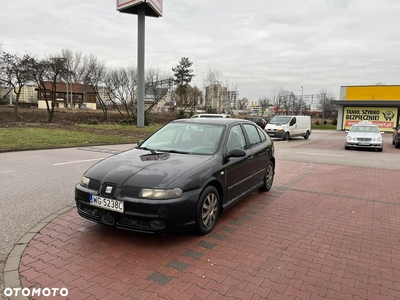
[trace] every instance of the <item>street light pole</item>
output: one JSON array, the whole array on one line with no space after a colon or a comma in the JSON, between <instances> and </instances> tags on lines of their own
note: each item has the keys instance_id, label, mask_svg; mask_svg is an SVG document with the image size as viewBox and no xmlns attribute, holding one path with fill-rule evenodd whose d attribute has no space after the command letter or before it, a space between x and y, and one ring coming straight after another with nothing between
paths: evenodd
<instances>
[{"instance_id":1,"label":"street light pole","mask_svg":"<svg viewBox=\"0 0 400 300\"><path fill-rule=\"evenodd\" d=\"M303 97L303 86L301 86L301 92L300 107L300 115L302 115L302 111Z\"/></svg>"}]
</instances>

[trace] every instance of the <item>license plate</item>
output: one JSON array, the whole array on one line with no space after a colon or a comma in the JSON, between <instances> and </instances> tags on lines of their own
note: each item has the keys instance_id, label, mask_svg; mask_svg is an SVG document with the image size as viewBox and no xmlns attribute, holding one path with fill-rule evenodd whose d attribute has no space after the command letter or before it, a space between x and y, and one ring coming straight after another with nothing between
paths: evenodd
<instances>
[{"instance_id":1,"label":"license plate","mask_svg":"<svg viewBox=\"0 0 400 300\"><path fill-rule=\"evenodd\" d=\"M274 133L268 133L268 135L273 136L274 136Z\"/></svg>"},{"instance_id":2,"label":"license plate","mask_svg":"<svg viewBox=\"0 0 400 300\"><path fill-rule=\"evenodd\" d=\"M105 209L122 213L124 212L124 202L119 200L110 199L98 196L92 195L90 195L90 203L91 205L99 207Z\"/></svg>"},{"instance_id":3,"label":"license plate","mask_svg":"<svg viewBox=\"0 0 400 300\"><path fill-rule=\"evenodd\" d=\"M369 143L365 142L359 142L359 145L369 145Z\"/></svg>"}]
</instances>

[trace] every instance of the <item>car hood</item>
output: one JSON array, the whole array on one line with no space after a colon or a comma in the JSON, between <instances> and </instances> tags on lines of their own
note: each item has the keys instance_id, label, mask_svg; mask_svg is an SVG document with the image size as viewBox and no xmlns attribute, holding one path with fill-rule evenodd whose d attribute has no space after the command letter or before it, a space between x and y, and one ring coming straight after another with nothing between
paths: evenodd
<instances>
[{"instance_id":1,"label":"car hood","mask_svg":"<svg viewBox=\"0 0 400 300\"><path fill-rule=\"evenodd\" d=\"M163 153L155 155L147 150L133 149L122 153L112 156L101 161L89 169L85 174L88 178L98 180L101 182L115 183L119 186L126 186L149 187L149 188L158 187L163 188L168 187L178 178L186 174L191 170L213 158L213 156L205 155L194 155L170 153Z\"/></svg>"}]
</instances>

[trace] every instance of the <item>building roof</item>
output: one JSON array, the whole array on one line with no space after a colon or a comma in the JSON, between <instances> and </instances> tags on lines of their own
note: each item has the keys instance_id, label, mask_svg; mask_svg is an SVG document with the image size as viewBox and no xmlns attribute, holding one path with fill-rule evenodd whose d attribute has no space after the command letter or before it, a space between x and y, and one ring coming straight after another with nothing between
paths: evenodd
<instances>
[{"instance_id":1,"label":"building roof","mask_svg":"<svg viewBox=\"0 0 400 300\"><path fill-rule=\"evenodd\" d=\"M77 83L69 83L68 86L68 92L77 93L95 93L95 92L91 86L87 86ZM62 82L57 82L56 85L56 92L66 92L67 88L66 83ZM45 83L46 90L52 90L52 82L45 82L44 85ZM38 88L36 89L41 89L39 88Z\"/></svg>"}]
</instances>

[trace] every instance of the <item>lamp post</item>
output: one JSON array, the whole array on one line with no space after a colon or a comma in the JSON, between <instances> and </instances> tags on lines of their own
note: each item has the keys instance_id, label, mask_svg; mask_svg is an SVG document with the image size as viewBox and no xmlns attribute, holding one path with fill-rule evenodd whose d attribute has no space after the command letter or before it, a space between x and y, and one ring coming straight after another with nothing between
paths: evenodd
<instances>
[{"instance_id":1,"label":"lamp post","mask_svg":"<svg viewBox=\"0 0 400 300\"><path fill-rule=\"evenodd\" d=\"M302 115L302 111L303 97L303 86L301 86L301 92L300 107L300 115Z\"/></svg>"}]
</instances>

